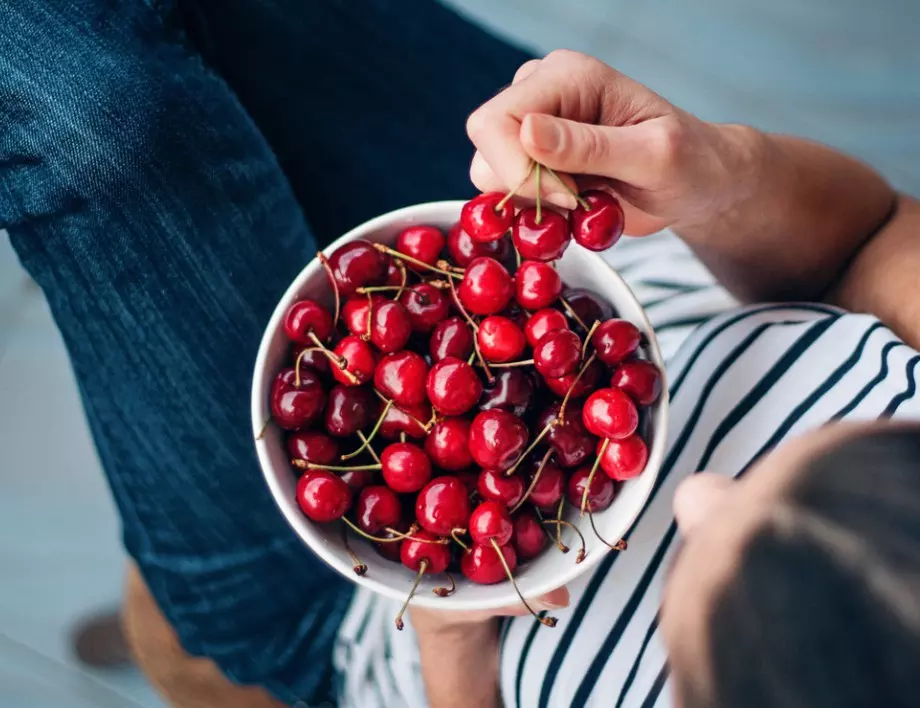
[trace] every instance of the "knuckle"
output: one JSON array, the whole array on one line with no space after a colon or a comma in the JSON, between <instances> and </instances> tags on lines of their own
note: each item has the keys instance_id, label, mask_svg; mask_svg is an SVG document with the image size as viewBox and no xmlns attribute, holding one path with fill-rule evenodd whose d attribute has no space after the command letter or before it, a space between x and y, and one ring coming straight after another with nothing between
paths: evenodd
<instances>
[{"instance_id":1,"label":"knuckle","mask_svg":"<svg viewBox=\"0 0 920 708\"><path fill-rule=\"evenodd\" d=\"M486 106L482 106L473 112L468 118L466 122L466 132L471 141L476 145L477 138L481 136L488 123L487 110Z\"/></svg>"},{"instance_id":2,"label":"knuckle","mask_svg":"<svg viewBox=\"0 0 920 708\"><path fill-rule=\"evenodd\" d=\"M651 146L651 154L655 156L655 161L662 170L671 169L679 163L682 148L684 144L685 130L681 122L674 117L664 117L650 136Z\"/></svg>"},{"instance_id":3,"label":"knuckle","mask_svg":"<svg viewBox=\"0 0 920 708\"><path fill-rule=\"evenodd\" d=\"M521 65L517 70L513 78L513 83L516 83L522 80L531 74L540 64L542 60L536 59L532 59Z\"/></svg>"}]
</instances>

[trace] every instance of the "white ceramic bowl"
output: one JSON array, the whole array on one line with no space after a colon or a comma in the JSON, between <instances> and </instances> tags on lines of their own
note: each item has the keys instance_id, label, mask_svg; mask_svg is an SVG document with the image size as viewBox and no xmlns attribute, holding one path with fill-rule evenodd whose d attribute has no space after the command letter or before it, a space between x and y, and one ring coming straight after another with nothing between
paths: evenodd
<instances>
[{"instance_id":1,"label":"white ceramic bowl","mask_svg":"<svg viewBox=\"0 0 920 708\"><path fill-rule=\"evenodd\" d=\"M290 466L282 431L272 425L255 444L264 477L274 498L291 527L317 555L351 581L400 601L406 597L415 575L401 565L381 558L367 543L351 534L350 544L370 569L363 577L356 576L342 543L339 523L320 525L306 519L295 501L295 476ZM279 301L261 341L254 372L251 407L254 436L258 435L269 415L269 390L274 375L288 363L290 347L282 328L283 315L294 301L307 296L331 304L331 292L323 268L314 260L304 268ZM642 331L648 340L647 356L664 372L663 363L655 336L643 310L626 284L599 256L572 243L556 266L567 286L589 288L606 298L616 309L620 317L630 320ZM625 483L610 508L594 515L599 532L613 543L625 534L645 504L655 482L663 457L666 438L668 397L666 389L651 410L648 466L640 476ZM569 508L566 518L579 524L587 543L587 556L581 564L575 564L575 551L563 555L550 545L542 556L519 567L514 576L524 596L531 599L565 584L595 567L609 549L593 535L586 519L577 519L577 510ZM401 230L412 224L434 225L446 230L458 220L463 201L448 201L415 205L377 217L348 232L324 250L327 255L351 240L364 239L392 244ZM412 604L450 610L495 609L520 602L509 582L486 586L471 583L457 573L457 590L451 597L439 598L431 590L445 582L444 576L425 576ZM573 550L579 546L573 532L567 528L562 538Z\"/></svg>"}]
</instances>

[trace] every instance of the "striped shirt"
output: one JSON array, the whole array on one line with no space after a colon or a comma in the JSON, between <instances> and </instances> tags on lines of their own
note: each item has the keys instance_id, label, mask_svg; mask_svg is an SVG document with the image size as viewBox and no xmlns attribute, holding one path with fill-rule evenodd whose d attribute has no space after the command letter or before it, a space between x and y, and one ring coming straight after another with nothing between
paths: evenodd
<instances>
[{"instance_id":1,"label":"striped shirt","mask_svg":"<svg viewBox=\"0 0 920 708\"><path fill-rule=\"evenodd\" d=\"M873 316L851 314L823 304L761 305L740 308L674 235L665 234L647 239L622 241L608 258L632 287L656 329L668 368L671 402L668 450L652 496L627 536L628 552L608 554L595 570L570 585L571 607L554 613L559 625L551 631L528 616L504 622L501 638L501 692L507 708L603 706L607 708L660 708L673 706L665 651L658 625L658 610L666 574L679 540L671 506L675 486L685 477L703 469L734 477L743 474L753 461L783 441L837 419L864 420L892 417L920 419L920 398L917 394L920 356ZM414 708L427 705L420 674L418 652L412 632L395 632L392 620L399 604L359 589L339 634L335 658L342 679L342 704L359 708Z\"/></svg>"}]
</instances>

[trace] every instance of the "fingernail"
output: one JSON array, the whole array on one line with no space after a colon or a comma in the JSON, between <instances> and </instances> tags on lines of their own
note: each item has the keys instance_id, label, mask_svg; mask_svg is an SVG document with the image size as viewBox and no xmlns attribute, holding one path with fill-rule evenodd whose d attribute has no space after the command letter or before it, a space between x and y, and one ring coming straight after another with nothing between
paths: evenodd
<instances>
[{"instance_id":1,"label":"fingernail","mask_svg":"<svg viewBox=\"0 0 920 708\"><path fill-rule=\"evenodd\" d=\"M559 207L564 209L571 210L576 208L577 202L573 196L567 193L561 192L554 192L547 195L546 199L550 202Z\"/></svg>"},{"instance_id":2,"label":"fingernail","mask_svg":"<svg viewBox=\"0 0 920 708\"><path fill-rule=\"evenodd\" d=\"M535 609L539 611L542 610L550 611L564 608L568 606L568 603L562 604L555 603L547 600L538 600L533 603Z\"/></svg>"},{"instance_id":3,"label":"fingernail","mask_svg":"<svg viewBox=\"0 0 920 708\"><path fill-rule=\"evenodd\" d=\"M537 117L535 116L531 118L532 139L535 145L540 149L547 152L553 152L557 150L562 140L561 130L554 120L543 117Z\"/></svg>"}]
</instances>

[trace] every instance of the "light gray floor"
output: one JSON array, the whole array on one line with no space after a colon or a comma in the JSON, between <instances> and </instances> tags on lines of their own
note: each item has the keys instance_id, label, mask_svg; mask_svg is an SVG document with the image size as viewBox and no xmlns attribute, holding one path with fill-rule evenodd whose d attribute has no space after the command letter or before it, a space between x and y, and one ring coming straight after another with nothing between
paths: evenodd
<instances>
[{"instance_id":1,"label":"light gray floor","mask_svg":"<svg viewBox=\"0 0 920 708\"><path fill-rule=\"evenodd\" d=\"M712 120L749 122L765 128L807 135L849 150L872 162L902 188L920 195L920 4L913 0L888 0L871 3L851 0L449 0L512 38L546 50L560 45L594 53L684 107ZM63 347L39 293L24 279L5 236L0 232L0 708L69 708L160 705L148 687L133 673L88 672L79 668L69 654L65 631L81 612L114 604L119 594L122 566L118 524L85 427Z\"/></svg>"}]
</instances>

